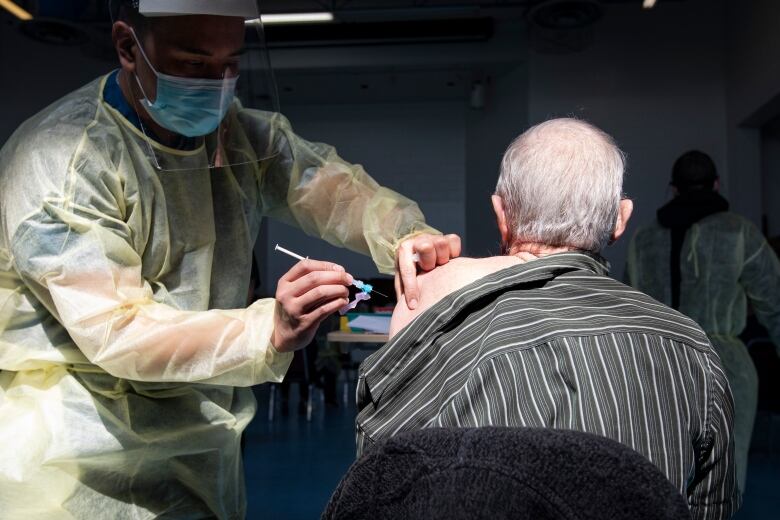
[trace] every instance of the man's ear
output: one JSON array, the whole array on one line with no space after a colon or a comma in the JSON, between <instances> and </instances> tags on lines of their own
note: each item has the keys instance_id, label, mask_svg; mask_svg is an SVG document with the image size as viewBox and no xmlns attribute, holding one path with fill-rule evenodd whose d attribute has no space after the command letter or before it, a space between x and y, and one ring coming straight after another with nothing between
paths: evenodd
<instances>
[{"instance_id":1,"label":"man's ear","mask_svg":"<svg viewBox=\"0 0 780 520\"><path fill-rule=\"evenodd\" d=\"M619 239L624 233L633 211L633 201L627 198L621 200L620 203L616 225L611 237L610 243L613 243Z\"/></svg>"},{"instance_id":2,"label":"man's ear","mask_svg":"<svg viewBox=\"0 0 780 520\"><path fill-rule=\"evenodd\" d=\"M136 58L132 48L138 44L133 35L131 27L126 23L122 21L116 21L112 27L112 40L118 56L121 68L128 74L134 74L136 69Z\"/></svg>"},{"instance_id":3,"label":"man's ear","mask_svg":"<svg viewBox=\"0 0 780 520\"><path fill-rule=\"evenodd\" d=\"M498 227L501 237L503 243L508 244L509 240L509 230L505 211L502 198L495 194L491 196L492 204L496 218Z\"/></svg>"}]
</instances>

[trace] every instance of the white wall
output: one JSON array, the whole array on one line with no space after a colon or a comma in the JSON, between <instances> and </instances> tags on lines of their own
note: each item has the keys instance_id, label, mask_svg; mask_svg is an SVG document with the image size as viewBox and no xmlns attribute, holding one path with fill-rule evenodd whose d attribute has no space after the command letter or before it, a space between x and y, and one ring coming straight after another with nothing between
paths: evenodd
<instances>
[{"instance_id":1,"label":"white wall","mask_svg":"<svg viewBox=\"0 0 780 520\"><path fill-rule=\"evenodd\" d=\"M646 12L637 5L611 5L595 32L597 38L591 47L579 53L563 55L530 54L529 87L530 121L535 123L551 117L576 116L588 120L614 136L628 158L628 173L624 191L635 200L635 213L624 240L608 248L604 253L613 265L613 277L622 278L627 241L639 224L653 221L657 208L669 199L668 182L674 160L686 150L697 148L712 156L728 188L725 88L723 69L723 10L718 2L690 0L679 4L659 2L655 9Z\"/></svg>"}]
</instances>

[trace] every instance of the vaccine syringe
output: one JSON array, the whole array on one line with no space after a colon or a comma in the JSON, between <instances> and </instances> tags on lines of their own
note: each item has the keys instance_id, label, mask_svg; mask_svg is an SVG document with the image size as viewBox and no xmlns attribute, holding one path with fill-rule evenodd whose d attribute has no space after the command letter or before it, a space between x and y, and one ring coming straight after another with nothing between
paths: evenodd
<instances>
[{"instance_id":1,"label":"vaccine syringe","mask_svg":"<svg viewBox=\"0 0 780 520\"><path fill-rule=\"evenodd\" d=\"M378 291L374 290L372 285L356 279L353 279L352 285L361 291L367 294L375 293L386 298L388 297L382 293ZM274 250L288 255L298 260L305 260L309 257L304 257L276 244Z\"/></svg>"}]
</instances>

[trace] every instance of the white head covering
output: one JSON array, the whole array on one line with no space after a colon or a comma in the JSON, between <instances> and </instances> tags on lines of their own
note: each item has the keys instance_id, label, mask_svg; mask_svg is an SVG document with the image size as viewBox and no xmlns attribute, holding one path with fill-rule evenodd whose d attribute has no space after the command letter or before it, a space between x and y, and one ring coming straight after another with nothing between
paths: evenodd
<instances>
[{"instance_id":1,"label":"white head covering","mask_svg":"<svg viewBox=\"0 0 780 520\"><path fill-rule=\"evenodd\" d=\"M230 16L252 19L260 17L256 0L139 0L139 13L144 16L150 17L192 15L207 15Z\"/></svg>"}]
</instances>

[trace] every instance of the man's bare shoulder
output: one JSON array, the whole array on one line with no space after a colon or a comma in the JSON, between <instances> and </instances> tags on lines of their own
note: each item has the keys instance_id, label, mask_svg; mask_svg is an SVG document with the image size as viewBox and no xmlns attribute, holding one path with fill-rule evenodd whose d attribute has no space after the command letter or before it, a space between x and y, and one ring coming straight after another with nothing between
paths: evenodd
<instances>
[{"instance_id":1,"label":"man's bare shoulder","mask_svg":"<svg viewBox=\"0 0 780 520\"><path fill-rule=\"evenodd\" d=\"M391 336L412 321L416 317L448 295L488 275L508 267L522 263L520 259L510 256L499 256L483 258L471 258L463 257L450 260L447 264L439 266L431 271L418 275L418 286L420 290L420 300L417 308L413 310L408 308L403 295L398 295L398 304L394 312L391 330Z\"/></svg>"},{"instance_id":2,"label":"man's bare shoulder","mask_svg":"<svg viewBox=\"0 0 780 520\"><path fill-rule=\"evenodd\" d=\"M422 302L432 305L447 295L460 289L472 283L477 280L504 268L521 263L516 257L499 256L484 258L457 258L431 271L420 274L418 278L420 285Z\"/></svg>"}]
</instances>

